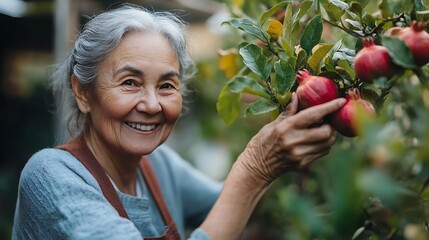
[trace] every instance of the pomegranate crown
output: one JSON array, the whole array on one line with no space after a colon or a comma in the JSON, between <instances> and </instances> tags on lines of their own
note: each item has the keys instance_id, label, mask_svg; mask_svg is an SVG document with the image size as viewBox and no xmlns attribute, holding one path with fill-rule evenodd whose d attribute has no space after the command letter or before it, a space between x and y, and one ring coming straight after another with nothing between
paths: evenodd
<instances>
[{"instance_id":1,"label":"pomegranate crown","mask_svg":"<svg viewBox=\"0 0 429 240\"><path fill-rule=\"evenodd\" d=\"M426 27L427 24L424 22L420 22L415 20L411 23L411 27L414 31L419 32L423 31Z\"/></svg>"},{"instance_id":2,"label":"pomegranate crown","mask_svg":"<svg viewBox=\"0 0 429 240\"><path fill-rule=\"evenodd\" d=\"M348 90L347 90L346 94L346 98L352 100L359 100L361 98L359 89L357 88L353 88Z\"/></svg>"},{"instance_id":3,"label":"pomegranate crown","mask_svg":"<svg viewBox=\"0 0 429 240\"><path fill-rule=\"evenodd\" d=\"M304 82L312 76L312 75L307 69L303 69L297 72L299 73L296 75L297 82L298 81L300 84Z\"/></svg>"},{"instance_id":4,"label":"pomegranate crown","mask_svg":"<svg viewBox=\"0 0 429 240\"><path fill-rule=\"evenodd\" d=\"M363 42L364 47L370 47L374 45L375 45L374 40L372 37L366 37L362 39L362 44Z\"/></svg>"}]
</instances>

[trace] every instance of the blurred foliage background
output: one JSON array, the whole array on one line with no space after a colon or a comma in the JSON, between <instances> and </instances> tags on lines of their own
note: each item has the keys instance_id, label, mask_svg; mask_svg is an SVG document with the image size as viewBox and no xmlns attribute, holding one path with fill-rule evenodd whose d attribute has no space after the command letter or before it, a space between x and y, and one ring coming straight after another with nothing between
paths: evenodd
<instances>
[{"instance_id":1,"label":"blurred foliage background","mask_svg":"<svg viewBox=\"0 0 429 240\"><path fill-rule=\"evenodd\" d=\"M222 180L236 157L251 137L273 117L269 113L246 117L240 113L229 126L217 112L216 105L222 88L244 64L237 54L238 44L252 39L241 31L222 23L233 17L258 21L262 14L280 1L272 0L218 0L112 1L76 0L39 1L1 0L0 5L0 28L4 34L0 39L0 97L4 113L0 119L1 138L0 185L0 239L10 239L19 173L30 156L40 148L55 146L55 121L50 112L53 102L47 83L54 63L69 49L78 30L87 21L87 17L125 2L142 5L155 10L175 11L189 22L189 41L192 54L197 61L199 72L189 88L193 90L187 97L187 107L167 143L177 150L186 159L209 176ZM288 174L275 181L252 217L242 239L428 239L428 219L429 147L429 90L409 71L396 81L379 113L379 118L362 122L362 135L358 138L345 138L340 136L329 155L313 164L312 168L305 172ZM365 12L374 13L371 9L380 9L389 13L412 12L416 5L429 6L425 0L331 1L319 0L306 2L330 4L334 3L333 7L345 3L348 9L354 1L369 5ZM332 43L344 38L345 45L353 50L356 39L346 35L337 28L324 24L322 41ZM240 100L244 106L256 100L251 94L242 94ZM301 18L299 24L304 28L315 12L311 12ZM303 1L287 1L296 7Z\"/></svg>"}]
</instances>

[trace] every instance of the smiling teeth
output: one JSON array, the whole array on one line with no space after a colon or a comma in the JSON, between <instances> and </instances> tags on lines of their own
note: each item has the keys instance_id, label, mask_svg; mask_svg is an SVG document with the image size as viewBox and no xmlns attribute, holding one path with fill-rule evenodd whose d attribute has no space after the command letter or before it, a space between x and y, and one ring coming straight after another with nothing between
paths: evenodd
<instances>
[{"instance_id":1,"label":"smiling teeth","mask_svg":"<svg viewBox=\"0 0 429 240\"><path fill-rule=\"evenodd\" d=\"M154 125L144 125L136 123L127 123L127 125L133 128L143 131L149 131L155 129L156 126Z\"/></svg>"}]
</instances>

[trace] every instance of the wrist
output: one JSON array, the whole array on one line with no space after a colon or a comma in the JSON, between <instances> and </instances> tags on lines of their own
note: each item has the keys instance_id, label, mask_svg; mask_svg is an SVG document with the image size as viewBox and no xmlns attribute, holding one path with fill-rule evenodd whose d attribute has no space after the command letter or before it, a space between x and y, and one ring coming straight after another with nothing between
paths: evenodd
<instances>
[{"instance_id":1,"label":"wrist","mask_svg":"<svg viewBox=\"0 0 429 240\"><path fill-rule=\"evenodd\" d=\"M277 156L268 148L261 147L260 144L256 144L255 141L251 141L244 150L239 156L234 165L241 170L244 174L249 175L245 177L247 178L255 184L261 185L270 185L281 173L285 171L280 164L282 161L277 160Z\"/></svg>"},{"instance_id":2,"label":"wrist","mask_svg":"<svg viewBox=\"0 0 429 240\"><path fill-rule=\"evenodd\" d=\"M270 186L274 179L271 178L262 168L255 164L251 164L253 162L245 160L248 158L242 153L232 167L231 172L238 176L235 179L241 183L239 183L243 188L254 189L258 189L262 190L267 188Z\"/></svg>"}]
</instances>

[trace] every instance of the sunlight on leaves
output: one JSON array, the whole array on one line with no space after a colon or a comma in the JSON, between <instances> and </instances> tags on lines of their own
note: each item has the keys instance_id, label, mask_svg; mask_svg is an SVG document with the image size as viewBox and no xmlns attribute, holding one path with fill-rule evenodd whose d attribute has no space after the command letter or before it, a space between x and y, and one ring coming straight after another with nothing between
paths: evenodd
<instances>
[{"instance_id":1,"label":"sunlight on leaves","mask_svg":"<svg viewBox=\"0 0 429 240\"><path fill-rule=\"evenodd\" d=\"M322 61L332 48L334 46L331 44L318 44L313 48L313 52L311 56L309 57L308 62L309 66L317 73L319 72L319 66Z\"/></svg>"}]
</instances>

